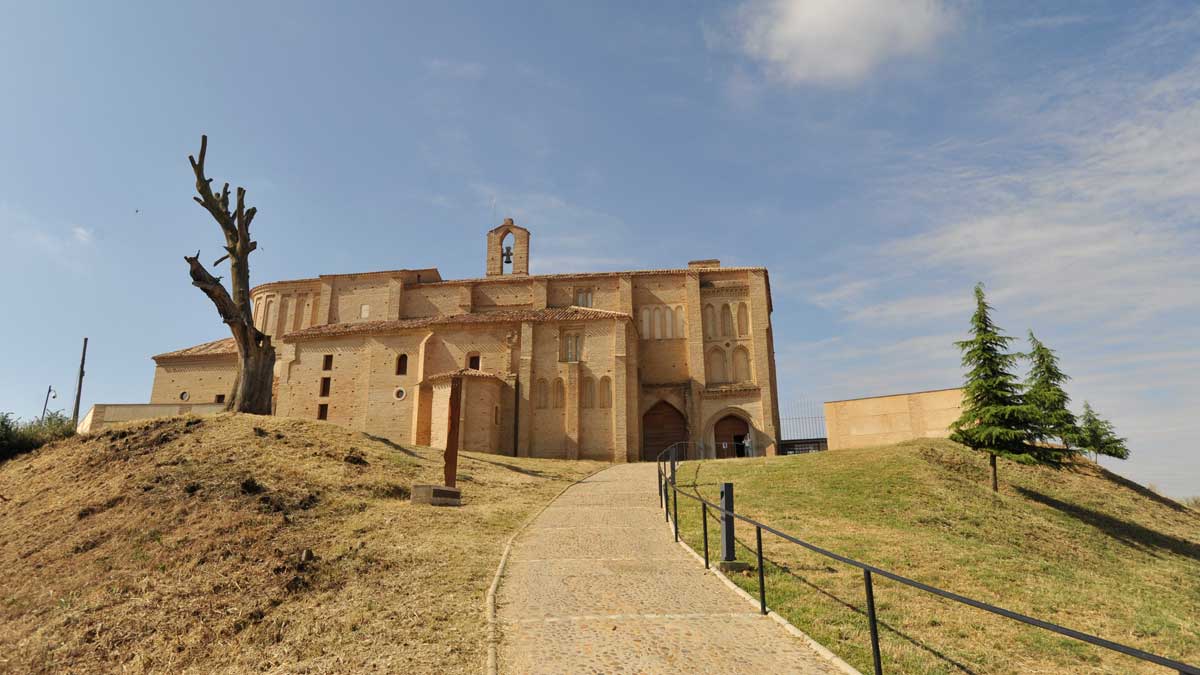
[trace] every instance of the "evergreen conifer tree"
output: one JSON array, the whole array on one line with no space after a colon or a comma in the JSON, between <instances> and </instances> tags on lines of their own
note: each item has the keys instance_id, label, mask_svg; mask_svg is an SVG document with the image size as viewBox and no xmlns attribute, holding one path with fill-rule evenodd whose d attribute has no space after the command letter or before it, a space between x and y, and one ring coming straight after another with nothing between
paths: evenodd
<instances>
[{"instance_id":1,"label":"evergreen conifer tree","mask_svg":"<svg viewBox=\"0 0 1200 675\"><path fill-rule=\"evenodd\" d=\"M1085 401L1082 414L1079 420L1077 431L1072 443L1082 449L1093 453L1094 458L1104 455L1122 459L1128 458L1129 454L1125 439L1117 436L1112 424L1095 413L1089 403Z\"/></svg>"},{"instance_id":2,"label":"evergreen conifer tree","mask_svg":"<svg viewBox=\"0 0 1200 675\"><path fill-rule=\"evenodd\" d=\"M1031 363L1030 371L1025 387L1024 400L1036 410L1033 439L1042 443L1060 441L1069 449L1078 434L1075 417L1068 407L1070 400L1062 385L1070 378L1059 369L1056 353L1040 341L1029 331L1028 337L1031 349L1029 356ZM1055 454L1051 448L1044 448L1043 454Z\"/></svg>"},{"instance_id":3,"label":"evergreen conifer tree","mask_svg":"<svg viewBox=\"0 0 1200 675\"><path fill-rule=\"evenodd\" d=\"M962 364L968 370L964 387L964 407L961 417L951 425L951 439L968 447L989 453L993 491L998 491L997 458L1004 457L1023 463L1035 463L1040 460L1039 449L1031 443L1037 412L1023 401L1021 385L1012 371L1018 356L1007 352L1011 337L1003 335L1000 328L993 323L981 282L975 286L976 310L971 319L970 338L956 343L962 352Z\"/></svg>"}]
</instances>

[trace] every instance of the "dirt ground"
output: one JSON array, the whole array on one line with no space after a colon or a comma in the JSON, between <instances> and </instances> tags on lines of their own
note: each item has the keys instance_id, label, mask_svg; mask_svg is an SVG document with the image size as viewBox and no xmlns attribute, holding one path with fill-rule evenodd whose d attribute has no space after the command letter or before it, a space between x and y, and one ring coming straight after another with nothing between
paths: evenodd
<instances>
[{"instance_id":1,"label":"dirt ground","mask_svg":"<svg viewBox=\"0 0 1200 675\"><path fill-rule=\"evenodd\" d=\"M0 672L26 673L195 672L376 672L453 673L480 672L486 656L484 598L505 542L514 530L569 483L600 468L603 464L468 454L460 458L459 474L465 502L459 509L414 505L407 500L411 484L441 482L441 452L401 446L327 423L228 414L211 417L178 417L131 424L57 443L0 465Z\"/></svg>"}]
</instances>

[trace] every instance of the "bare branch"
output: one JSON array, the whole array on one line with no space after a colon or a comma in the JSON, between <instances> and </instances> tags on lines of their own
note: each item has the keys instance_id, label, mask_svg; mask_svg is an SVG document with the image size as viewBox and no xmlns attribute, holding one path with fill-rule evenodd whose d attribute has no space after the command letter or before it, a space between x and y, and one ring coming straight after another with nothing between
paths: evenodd
<instances>
[{"instance_id":1,"label":"bare branch","mask_svg":"<svg viewBox=\"0 0 1200 675\"><path fill-rule=\"evenodd\" d=\"M215 277L199 262L199 251L193 256L184 256L193 284L207 295L216 307L222 319L230 328L237 346L240 361L231 408L244 412L271 414L272 381L275 356L270 337L255 328L249 290L249 254L257 249L257 243L250 240L249 227L257 212L255 208L245 206L245 189L238 186L235 210L230 210L230 184L224 183L219 194L213 194L212 179L205 175L207 136L202 136L199 158L189 156L196 182L197 195L192 199L205 208L220 227L225 237L225 254L212 263L214 267L225 261L230 260L230 289L221 284L221 277Z\"/></svg>"}]
</instances>

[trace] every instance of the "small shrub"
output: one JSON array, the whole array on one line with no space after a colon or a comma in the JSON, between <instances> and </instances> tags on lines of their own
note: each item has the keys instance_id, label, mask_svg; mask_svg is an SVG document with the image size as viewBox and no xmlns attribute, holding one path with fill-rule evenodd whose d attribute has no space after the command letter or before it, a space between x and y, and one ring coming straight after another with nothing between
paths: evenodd
<instances>
[{"instance_id":1,"label":"small shrub","mask_svg":"<svg viewBox=\"0 0 1200 675\"><path fill-rule=\"evenodd\" d=\"M0 413L0 461L4 461L20 454L32 451L50 442L72 436L75 432L70 419L60 411L50 411L42 419L22 422L11 413Z\"/></svg>"}]
</instances>

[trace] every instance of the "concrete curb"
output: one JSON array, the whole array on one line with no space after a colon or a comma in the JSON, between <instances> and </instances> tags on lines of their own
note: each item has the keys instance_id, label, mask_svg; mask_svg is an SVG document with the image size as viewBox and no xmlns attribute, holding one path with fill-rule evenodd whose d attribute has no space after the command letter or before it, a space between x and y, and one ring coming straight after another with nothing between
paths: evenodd
<instances>
[{"instance_id":1,"label":"concrete curb","mask_svg":"<svg viewBox=\"0 0 1200 675\"><path fill-rule=\"evenodd\" d=\"M796 627L783 617L774 611L769 609L767 615L782 626L788 633L804 642L818 654L847 675L862 675L862 673L833 653L821 644ZM744 599L758 612L760 608L759 600L751 595L731 580L714 566L710 566L706 571L716 576L737 594ZM705 560L681 538L677 543L703 565ZM674 534L674 528L671 522L667 520L666 524L673 538Z\"/></svg>"},{"instance_id":2,"label":"concrete curb","mask_svg":"<svg viewBox=\"0 0 1200 675\"><path fill-rule=\"evenodd\" d=\"M487 637L488 647L486 670L486 675L498 675L498 650L499 636L497 632L496 609L495 597L514 541L522 533L551 505L569 489L594 476L615 466L611 465L592 472L573 481L553 496L510 536L505 545L495 574L486 596L486 610L488 626L488 633Z\"/></svg>"}]
</instances>

